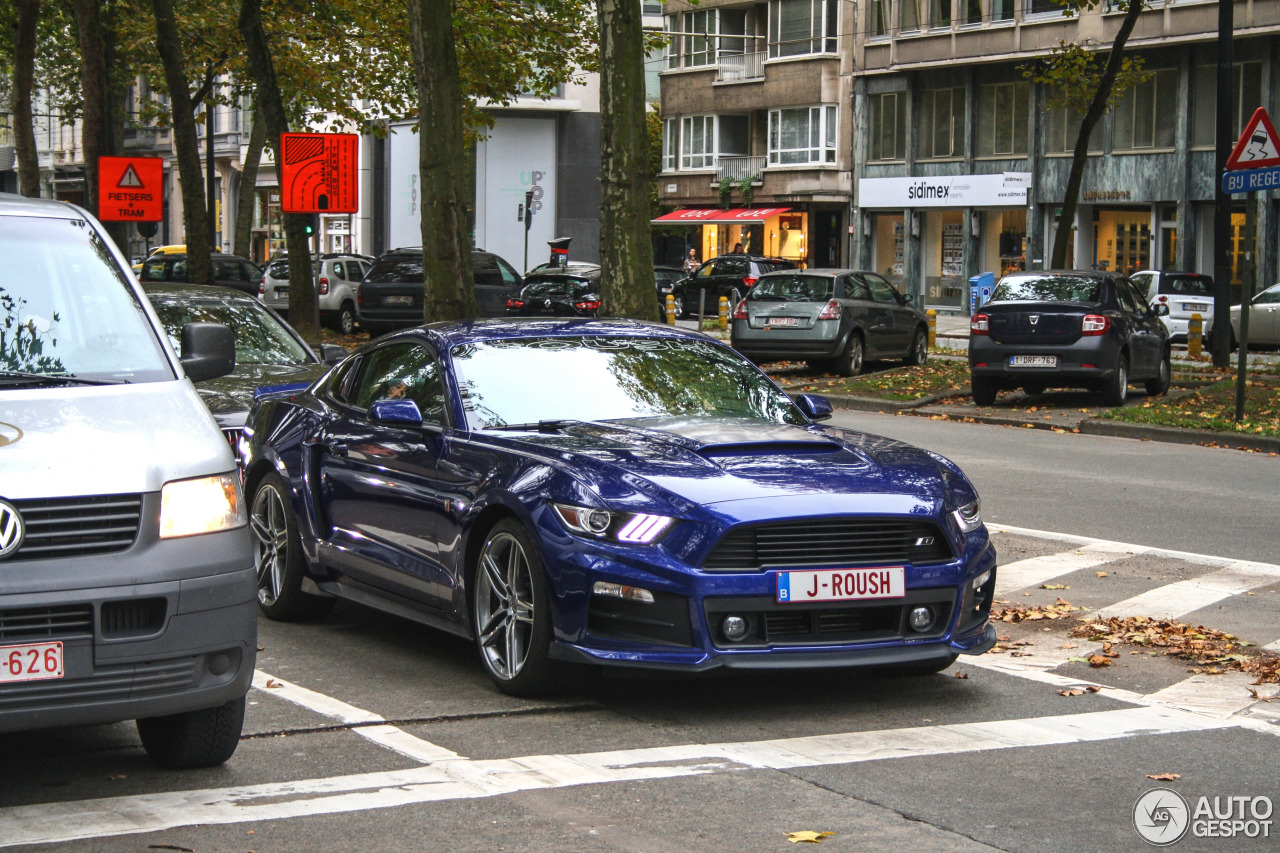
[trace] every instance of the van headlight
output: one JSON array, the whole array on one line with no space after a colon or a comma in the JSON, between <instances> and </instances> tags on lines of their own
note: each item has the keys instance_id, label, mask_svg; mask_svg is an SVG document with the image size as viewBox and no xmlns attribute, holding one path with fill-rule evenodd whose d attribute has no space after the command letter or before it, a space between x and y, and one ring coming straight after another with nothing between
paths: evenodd
<instances>
[{"instance_id":1,"label":"van headlight","mask_svg":"<svg viewBox=\"0 0 1280 853\"><path fill-rule=\"evenodd\" d=\"M176 538L235 529L247 525L247 516L240 485L235 474L229 473L202 478L169 482L162 487L159 532L160 539Z\"/></svg>"}]
</instances>

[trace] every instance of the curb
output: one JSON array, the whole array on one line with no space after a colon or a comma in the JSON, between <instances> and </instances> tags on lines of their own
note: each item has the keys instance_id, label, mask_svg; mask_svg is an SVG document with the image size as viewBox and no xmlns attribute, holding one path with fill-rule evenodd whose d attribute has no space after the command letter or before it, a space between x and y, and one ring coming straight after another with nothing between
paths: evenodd
<instances>
[{"instance_id":1,"label":"curb","mask_svg":"<svg viewBox=\"0 0 1280 853\"><path fill-rule=\"evenodd\" d=\"M1092 418L1082 422L1079 426L1080 433L1126 438L1140 440L1195 445L1212 445L1232 449L1243 449L1280 454L1280 438L1200 430L1189 430L1151 425L1137 425Z\"/></svg>"}]
</instances>

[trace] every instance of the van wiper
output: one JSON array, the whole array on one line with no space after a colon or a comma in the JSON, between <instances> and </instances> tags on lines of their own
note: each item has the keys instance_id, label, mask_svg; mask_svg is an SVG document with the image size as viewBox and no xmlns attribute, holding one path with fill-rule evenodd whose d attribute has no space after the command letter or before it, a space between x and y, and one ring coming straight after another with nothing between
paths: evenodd
<instances>
[{"instance_id":1,"label":"van wiper","mask_svg":"<svg viewBox=\"0 0 1280 853\"><path fill-rule=\"evenodd\" d=\"M482 428L483 430L520 431L558 432L568 425L583 422L573 419L554 419L534 422L510 424L488 425Z\"/></svg>"},{"instance_id":2,"label":"van wiper","mask_svg":"<svg viewBox=\"0 0 1280 853\"><path fill-rule=\"evenodd\" d=\"M118 379L88 379L66 374L45 374L21 371L0 370L0 383L7 384L25 384L29 382L42 383L54 383L88 385L93 386L106 385L129 384L128 380Z\"/></svg>"}]
</instances>

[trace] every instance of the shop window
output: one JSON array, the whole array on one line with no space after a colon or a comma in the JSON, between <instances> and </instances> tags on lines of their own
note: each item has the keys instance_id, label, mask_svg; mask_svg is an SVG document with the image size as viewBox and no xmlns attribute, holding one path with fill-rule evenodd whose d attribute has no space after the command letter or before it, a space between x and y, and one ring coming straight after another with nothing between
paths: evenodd
<instances>
[{"instance_id":1,"label":"shop window","mask_svg":"<svg viewBox=\"0 0 1280 853\"><path fill-rule=\"evenodd\" d=\"M678 145L678 125L676 119L666 119L663 123L662 162L662 171L669 172L676 170Z\"/></svg>"},{"instance_id":2,"label":"shop window","mask_svg":"<svg viewBox=\"0 0 1280 853\"><path fill-rule=\"evenodd\" d=\"M873 221L874 235L872 266L891 281L899 291L906 292L905 283L905 234L904 219L902 215L886 214L874 215Z\"/></svg>"},{"instance_id":3,"label":"shop window","mask_svg":"<svg viewBox=\"0 0 1280 853\"><path fill-rule=\"evenodd\" d=\"M1177 87L1178 73L1176 69L1161 69L1153 72L1148 80L1126 91L1117 103L1114 112L1113 150L1127 151L1154 148L1172 148L1174 144L1175 123L1168 118L1177 114Z\"/></svg>"},{"instance_id":4,"label":"shop window","mask_svg":"<svg viewBox=\"0 0 1280 853\"><path fill-rule=\"evenodd\" d=\"M832 105L769 111L769 145L768 156L770 165L835 163L836 107Z\"/></svg>"},{"instance_id":5,"label":"shop window","mask_svg":"<svg viewBox=\"0 0 1280 853\"><path fill-rule=\"evenodd\" d=\"M889 35L891 5L890 0L871 0L869 4L869 32L872 37L884 37Z\"/></svg>"},{"instance_id":6,"label":"shop window","mask_svg":"<svg viewBox=\"0 0 1280 853\"><path fill-rule=\"evenodd\" d=\"M1126 274L1150 268L1151 228L1151 214L1149 210L1103 210L1095 210L1094 237L1094 268Z\"/></svg>"},{"instance_id":7,"label":"shop window","mask_svg":"<svg viewBox=\"0 0 1280 853\"><path fill-rule=\"evenodd\" d=\"M681 169L690 170L711 168L715 166L715 137L716 117L713 115L684 117L682 121L682 142Z\"/></svg>"},{"instance_id":8,"label":"shop window","mask_svg":"<svg viewBox=\"0 0 1280 853\"><path fill-rule=\"evenodd\" d=\"M977 156L1020 156L1028 154L1029 84L1020 82L983 85L979 87L976 122L977 128Z\"/></svg>"},{"instance_id":9,"label":"shop window","mask_svg":"<svg viewBox=\"0 0 1280 853\"><path fill-rule=\"evenodd\" d=\"M921 4L922 0L899 0L900 6L900 29L902 32L915 31L920 28L921 11Z\"/></svg>"},{"instance_id":10,"label":"shop window","mask_svg":"<svg viewBox=\"0 0 1280 853\"><path fill-rule=\"evenodd\" d=\"M951 0L931 0L930 19L930 25L931 29L950 29L952 22L952 7Z\"/></svg>"},{"instance_id":11,"label":"shop window","mask_svg":"<svg viewBox=\"0 0 1280 853\"><path fill-rule=\"evenodd\" d=\"M1026 270L1026 239L1027 213L1025 209L1011 209L973 213L982 216L979 253L981 270L994 272L998 278L1010 273Z\"/></svg>"},{"instance_id":12,"label":"shop window","mask_svg":"<svg viewBox=\"0 0 1280 853\"><path fill-rule=\"evenodd\" d=\"M1215 143L1216 123L1217 65L1199 65L1194 70L1192 99L1192 147L1213 147ZM1263 75L1261 62L1246 62L1234 64L1232 116L1233 135L1236 139L1243 132L1245 124L1262 101L1261 90Z\"/></svg>"},{"instance_id":13,"label":"shop window","mask_svg":"<svg viewBox=\"0 0 1280 853\"><path fill-rule=\"evenodd\" d=\"M839 0L770 0L769 11L769 57L774 58L819 53L835 53L837 49L837 31Z\"/></svg>"},{"instance_id":14,"label":"shop window","mask_svg":"<svg viewBox=\"0 0 1280 853\"><path fill-rule=\"evenodd\" d=\"M900 161L905 159L905 93L892 92L869 95L871 124L869 161Z\"/></svg>"},{"instance_id":15,"label":"shop window","mask_svg":"<svg viewBox=\"0 0 1280 853\"><path fill-rule=\"evenodd\" d=\"M963 276L964 262L964 245L963 214L959 211L928 212L924 215L925 225L922 237L924 256L924 276L926 304L938 307L963 308L968 286Z\"/></svg>"},{"instance_id":16,"label":"shop window","mask_svg":"<svg viewBox=\"0 0 1280 853\"><path fill-rule=\"evenodd\" d=\"M917 94L917 156L921 159L949 158L963 156L963 137L965 130L965 90L961 88L924 90Z\"/></svg>"},{"instance_id":17,"label":"shop window","mask_svg":"<svg viewBox=\"0 0 1280 853\"><path fill-rule=\"evenodd\" d=\"M692 67L711 65L716 61L716 53L715 36L717 32L717 17L715 9L691 12L686 12L683 16L684 33L683 37L683 66Z\"/></svg>"}]
</instances>

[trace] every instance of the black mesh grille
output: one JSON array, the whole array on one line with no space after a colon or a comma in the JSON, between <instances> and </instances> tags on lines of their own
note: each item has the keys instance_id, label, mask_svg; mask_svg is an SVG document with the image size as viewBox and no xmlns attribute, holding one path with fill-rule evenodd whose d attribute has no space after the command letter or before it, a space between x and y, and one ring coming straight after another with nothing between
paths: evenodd
<instances>
[{"instance_id":1,"label":"black mesh grille","mask_svg":"<svg viewBox=\"0 0 1280 853\"><path fill-rule=\"evenodd\" d=\"M109 638L135 636L143 636L156 633L163 627L167 608L166 600L162 598L151 598L147 599L103 602L100 612L100 630L103 636Z\"/></svg>"},{"instance_id":2,"label":"black mesh grille","mask_svg":"<svg viewBox=\"0 0 1280 853\"><path fill-rule=\"evenodd\" d=\"M78 605L24 608L0 610L0 642L63 640L93 636L92 606Z\"/></svg>"},{"instance_id":3,"label":"black mesh grille","mask_svg":"<svg viewBox=\"0 0 1280 853\"><path fill-rule=\"evenodd\" d=\"M142 500L140 495L119 495L75 498L21 500L13 502L21 515L25 526L25 534L22 545L9 559L39 559L95 555L127 550L135 542L140 526Z\"/></svg>"},{"instance_id":4,"label":"black mesh grille","mask_svg":"<svg viewBox=\"0 0 1280 853\"><path fill-rule=\"evenodd\" d=\"M780 566L854 565L880 563L923 565L948 561L954 558L950 544L935 523L923 520L868 518L835 518L748 525L731 530L717 545L701 566L706 571L747 571Z\"/></svg>"}]
</instances>

